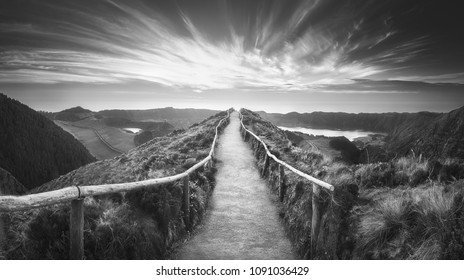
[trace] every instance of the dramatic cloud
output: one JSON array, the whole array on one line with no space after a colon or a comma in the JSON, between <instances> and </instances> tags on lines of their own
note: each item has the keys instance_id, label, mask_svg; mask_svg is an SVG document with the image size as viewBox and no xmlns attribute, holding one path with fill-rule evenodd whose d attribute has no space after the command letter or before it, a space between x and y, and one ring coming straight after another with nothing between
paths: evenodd
<instances>
[{"instance_id":1,"label":"dramatic cloud","mask_svg":"<svg viewBox=\"0 0 464 280\"><path fill-rule=\"evenodd\" d=\"M462 42L456 43L454 39L459 33L452 4L445 7L435 1L336 1L332 0L248 1L240 0L168 1L68 0L18 1L8 0L0 2L0 84L124 84L138 82L151 83L172 89L201 93L206 90L236 90L270 92L307 91L332 92L338 90L346 93L367 90L359 79L392 81L399 80L435 83L464 83ZM397 86L389 91L412 93L417 89L403 90ZM370 93L383 92L382 88L370 89ZM438 16L440 21L433 22L433 16Z\"/></svg>"}]
</instances>

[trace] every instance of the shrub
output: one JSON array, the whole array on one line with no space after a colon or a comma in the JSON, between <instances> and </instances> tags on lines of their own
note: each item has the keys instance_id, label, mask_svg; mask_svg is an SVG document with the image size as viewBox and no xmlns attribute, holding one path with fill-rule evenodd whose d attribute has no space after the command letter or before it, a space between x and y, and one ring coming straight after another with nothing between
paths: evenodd
<instances>
[{"instance_id":1,"label":"shrub","mask_svg":"<svg viewBox=\"0 0 464 280\"><path fill-rule=\"evenodd\" d=\"M386 186L387 187L393 187L394 169L390 164L386 163L375 163L373 164L369 164L361 165L355 172L355 178L357 182L361 189L373 188Z\"/></svg>"},{"instance_id":2,"label":"shrub","mask_svg":"<svg viewBox=\"0 0 464 280\"><path fill-rule=\"evenodd\" d=\"M434 184L422 185L415 188L409 188L405 190L392 190L379 196L383 197L373 204L364 208L364 212L360 215L356 230L357 245L356 254L361 258L406 259L464 259L464 215L464 205L463 190L464 182L460 182L454 185L446 186Z\"/></svg>"},{"instance_id":3,"label":"shrub","mask_svg":"<svg viewBox=\"0 0 464 280\"><path fill-rule=\"evenodd\" d=\"M361 218L357 231L358 239L358 249L364 257L371 258L396 258L402 251L391 245L394 239L404 240L405 236L405 232L408 228L409 220L412 213L411 202L407 196L400 196L389 196L385 199L376 203L372 212L369 212Z\"/></svg>"},{"instance_id":4,"label":"shrub","mask_svg":"<svg viewBox=\"0 0 464 280\"><path fill-rule=\"evenodd\" d=\"M438 175L438 179L443 182L449 182L458 181L456 180L464 179L464 162L461 160L448 158L444 162Z\"/></svg>"}]
</instances>

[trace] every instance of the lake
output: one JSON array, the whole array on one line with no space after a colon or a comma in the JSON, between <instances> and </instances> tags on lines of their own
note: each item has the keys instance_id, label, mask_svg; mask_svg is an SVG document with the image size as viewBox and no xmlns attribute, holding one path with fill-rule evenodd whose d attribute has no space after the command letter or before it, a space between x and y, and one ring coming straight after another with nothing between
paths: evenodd
<instances>
[{"instance_id":1,"label":"lake","mask_svg":"<svg viewBox=\"0 0 464 280\"><path fill-rule=\"evenodd\" d=\"M125 130L135 134L141 131L143 129L137 128L122 128Z\"/></svg>"},{"instance_id":2,"label":"lake","mask_svg":"<svg viewBox=\"0 0 464 280\"><path fill-rule=\"evenodd\" d=\"M378 134L380 133L358 130L341 130L319 129L308 128L298 127L285 127L279 126L280 129L291 131L296 131L301 132L306 134L319 135L323 135L329 137L345 136L345 137L351 141L356 138L368 136L370 134Z\"/></svg>"}]
</instances>

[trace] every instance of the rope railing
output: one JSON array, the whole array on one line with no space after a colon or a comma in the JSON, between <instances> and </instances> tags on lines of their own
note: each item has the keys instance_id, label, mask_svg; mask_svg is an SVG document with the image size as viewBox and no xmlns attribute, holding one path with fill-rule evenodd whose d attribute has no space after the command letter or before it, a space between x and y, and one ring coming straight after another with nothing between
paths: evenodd
<instances>
[{"instance_id":1,"label":"rope railing","mask_svg":"<svg viewBox=\"0 0 464 280\"><path fill-rule=\"evenodd\" d=\"M190 227L190 200L189 175L201 167L212 166L212 162L214 158L214 151L219 133L219 129L226 119L230 118L230 108L226 116L220 120L215 129L215 134L209 154L202 160L194 165L184 172L171 176L140 181L124 183L82 186L73 186L67 187L57 190L27 195L21 196L0 196L0 213L5 212L23 211L62 203L71 202L70 231L70 241L71 245L70 256L71 259L83 259L84 255L83 238L83 227L84 223L83 200L84 197L110 194L135 190L163 185L177 181L183 180L183 202L184 220L186 227Z\"/></svg>"},{"instance_id":2,"label":"rope railing","mask_svg":"<svg viewBox=\"0 0 464 280\"><path fill-rule=\"evenodd\" d=\"M317 242L319 234L321 217L320 204L320 186L328 190L333 194L334 188L332 185L307 174L297 169L278 158L270 152L265 142L257 135L245 127L243 120L244 116L239 112L240 117L241 129L243 132L243 136L246 140L246 133L248 133L256 139L265 149L266 153L262 175L264 177L269 166L269 159L272 159L279 164L279 197L281 202L283 202L286 190L284 167L301 177L311 182L312 186L312 210L311 233L311 254L315 256L317 248Z\"/></svg>"}]
</instances>

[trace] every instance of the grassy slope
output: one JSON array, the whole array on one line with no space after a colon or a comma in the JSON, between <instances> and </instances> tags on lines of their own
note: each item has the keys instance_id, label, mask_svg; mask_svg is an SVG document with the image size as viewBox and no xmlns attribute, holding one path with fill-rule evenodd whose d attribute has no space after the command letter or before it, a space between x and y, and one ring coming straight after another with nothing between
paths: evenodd
<instances>
[{"instance_id":1,"label":"grassy slope","mask_svg":"<svg viewBox=\"0 0 464 280\"><path fill-rule=\"evenodd\" d=\"M100 120L85 119L83 120L72 123L78 126L88 127L97 130L104 139L111 145L117 149L126 152L136 147L133 140L134 134L126 132L119 128L107 126Z\"/></svg>"},{"instance_id":2,"label":"grassy slope","mask_svg":"<svg viewBox=\"0 0 464 280\"><path fill-rule=\"evenodd\" d=\"M62 121L54 121L56 124L71 134L83 144L89 151L89 152L99 160L108 159L112 158L120 154L116 152L107 147L96 135L92 129L73 126L66 122Z\"/></svg>"},{"instance_id":3,"label":"grassy slope","mask_svg":"<svg viewBox=\"0 0 464 280\"><path fill-rule=\"evenodd\" d=\"M152 189L85 199L85 256L90 259L154 259L165 258L172 244L188 234L183 222L181 206L182 189L179 182ZM41 186L35 192L49 191L67 186L127 182L167 176L182 172L207 155L214 136L214 129L220 119L226 115L222 112L184 131L176 131L167 136L154 139L118 157L93 163L73 171ZM55 206L10 215L11 225L8 232L10 250L14 249L6 257L14 259L22 258L35 259L67 259L69 244L69 205L57 205ZM206 208L209 195L214 185L214 169L197 172L190 177L191 197L191 219L193 226L198 225Z\"/></svg>"},{"instance_id":4,"label":"grassy slope","mask_svg":"<svg viewBox=\"0 0 464 280\"><path fill-rule=\"evenodd\" d=\"M0 166L16 177L26 188L31 189L85 164L95 161L95 159L82 144L51 121L37 112L25 105L0 93Z\"/></svg>"},{"instance_id":5,"label":"grassy slope","mask_svg":"<svg viewBox=\"0 0 464 280\"><path fill-rule=\"evenodd\" d=\"M318 258L403 259L431 259L464 258L462 247L464 243L463 196L464 180L464 162L458 159L448 159L441 161L430 161L421 157L398 158L386 163L350 165L337 161L317 152L305 151L289 145L289 141L278 128L260 118L256 113L244 110L245 124L264 139L276 155L297 168L332 184L337 188L332 199L327 193L323 197L323 205L327 209L322 219L322 234L318 241L324 248L320 249ZM301 255L307 255L310 239L311 201L310 185L288 173L288 190L284 200L282 214ZM268 179L272 188L277 191L275 172L271 172ZM262 151L257 151L258 158L262 158ZM271 170L277 168L271 165Z\"/></svg>"},{"instance_id":6,"label":"grassy slope","mask_svg":"<svg viewBox=\"0 0 464 280\"><path fill-rule=\"evenodd\" d=\"M178 129L181 128L186 128L190 126L195 123L199 122L219 112L220 111L215 110L199 109L177 109L169 107L164 108L141 110L107 110L99 111L98 114L104 116L109 117L124 118L129 119L135 121L150 121L161 122L166 121L171 124Z\"/></svg>"},{"instance_id":7,"label":"grassy slope","mask_svg":"<svg viewBox=\"0 0 464 280\"><path fill-rule=\"evenodd\" d=\"M7 171L1 168L0 169L0 195L21 195L26 193L27 189L13 176ZM0 260L5 259L5 250L7 243L6 233L4 219L8 215L0 212Z\"/></svg>"}]
</instances>

